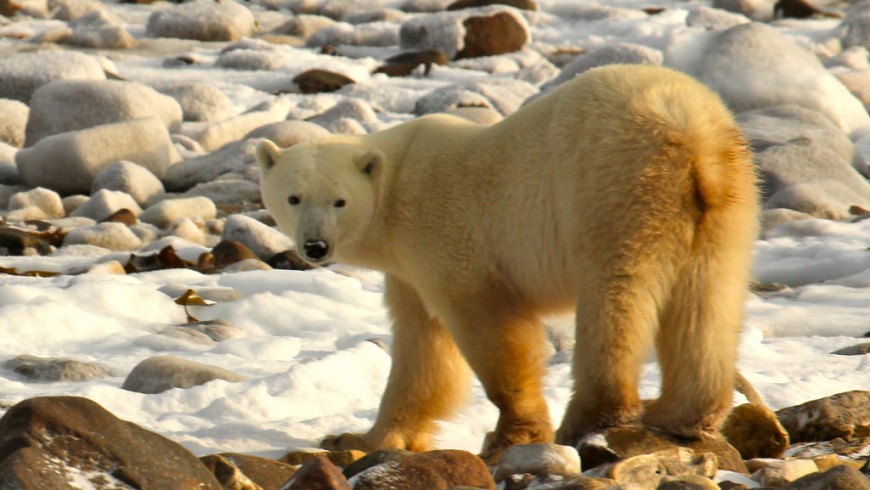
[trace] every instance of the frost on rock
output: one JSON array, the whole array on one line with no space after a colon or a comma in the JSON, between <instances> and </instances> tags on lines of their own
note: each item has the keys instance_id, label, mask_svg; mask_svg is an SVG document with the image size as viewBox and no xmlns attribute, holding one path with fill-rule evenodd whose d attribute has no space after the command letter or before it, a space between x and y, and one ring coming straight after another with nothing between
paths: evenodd
<instances>
[{"instance_id":1,"label":"frost on rock","mask_svg":"<svg viewBox=\"0 0 870 490\"><path fill-rule=\"evenodd\" d=\"M282 121L287 117L291 105L289 99L283 97L279 97L247 112L231 118L211 124L207 127L197 136L197 140L206 151L214 151L228 143L240 140L248 133L257 128L272 123Z\"/></svg>"},{"instance_id":2,"label":"frost on rock","mask_svg":"<svg viewBox=\"0 0 870 490\"><path fill-rule=\"evenodd\" d=\"M446 111L458 107L480 106L493 108L503 115L507 116L518 110L524 101L538 92L537 88L533 85L523 81L507 79L489 79L485 81L475 81L456 84L437 89L422 97L416 102L415 113L419 115Z\"/></svg>"},{"instance_id":3,"label":"frost on rock","mask_svg":"<svg viewBox=\"0 0 870 490\"><path fill-rule=\"evenodd\" d=\"M212 219L216 217L217 212L215 204L209 198L198 196L196 197L169 199L163 200L145 209L139 217L141 221L152 224L160 228L166 228L178 219L187 218L199 218L205 220Z\"/></svg>"},{"instance_id":4,"label":"frost on rock","mask_svg":"<svg viewBox=\"0 0 870 490\"><path fill-rule=\"evenodd\" d=\"M393 46L399 43L399 26L393 23L381 22L376 22L368 24L355 25L342 22L319 28L307 41L308 46L318 47L326 45L338 46L342 45L361 46Z\"/></svg>"},{"instance_id":5,"label":"frost on rock","mask_svg":"<svg viewBox=\"0 0 870 490\"><path fill-rule=\"evenodd\" d=\"M252 14L246 7L230 0L225 0L218 2L207 0L194 1L196 2L185 3L165 10L154 12L148 20L147 32L154 37L164 37L199 40L204 41L233 41L252 34L254 30L254 18Z\"/></svg>"},{"instance_id":6,"label":"frost on rock","mask_svg":"<svg viewBox=\"0 0 870 490\"><path fill-rule=\"evenodd\" d=\"M0 58L0 97L13 99L29 103L32 95L38 88L50 82L62 80L104 80L106 76L102 65L95 57L75 51L40 51L33 53L20 53Z\"/></svg>"},{"instance_id":7,"label":"frost on rock","mask_svg":"<svg viewBox=\"0 0 870 490\"><path fill-rule=\"evenodd\" d=\"M72 245L90 245L116 251L130 251L138 249L142 246L142 242L126 225L119 223L103 223L95 225L78 227L72 230L64 237L63 246Z\"/></svg>"},{"instance_id":8,"label":"frost on rock","mask_svg":"<svg viewBox=\"0 0 870 490\"><path fill-rule=\"evenodd\" d=\"M158 86L157 90L174 98L179 104L182 110L184 121L211 122L217 122L234 116L237 112L231 100L219 89L205 83L177 83Z\"/></svg>"},{"instance_id":9,"label":"frost on rock","mask_svg":"<svg viewBox=\"0 0 870 490\"><path fill-rule=\"evenodd\" d=\"M115 213L123 209L129 210L134 216L139 215L142 211L140 207L134 199L128 194L124 192L101 189L93 194L88 201L76 209L71 216L81 216L90 218L96 221L101 221L109 217Z\"/></svg>"},{"instance_id":10,"label":"frost on rock","mask_svg":"<svg viewBox=\"0 0 870 490\"><path fill-rule=\"evenodd\" d=\"M639 64L660 66L663 62L663 55L661 51L647 46L631 43L615 43L593 50L586 54L582 54L564 66L557 77L542 86L542 93L547 92L592 68L614 64Z\"/></svg>"},{"instance_id":11,"label":"frost on rock","mask_svg":"<svg viewBox=\"0 0 870 490\"><path fill-rule=\"evenodd\" d=\"M95 193L102 189L117 191L121 191L129 195L139 206L143 206L164 194L163 185L155 175L145 168L132 162L126 161L120 161L104 169L97 174L92 185L91 192Z\"/></svg>"}]
</instances>

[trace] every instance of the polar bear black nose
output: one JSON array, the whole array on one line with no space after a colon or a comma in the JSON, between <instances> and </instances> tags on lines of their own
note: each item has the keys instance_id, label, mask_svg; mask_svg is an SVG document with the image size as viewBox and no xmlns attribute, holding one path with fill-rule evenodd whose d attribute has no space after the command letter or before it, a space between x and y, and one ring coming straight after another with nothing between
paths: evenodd
<instances>
[{"instance_id":1,"label":"polar bear black nose","mask_svg":"<svg viewBox=\"0 0 870 490\"><path fill-rule=\"evenodd\" d=\"M304 243L304 251L306 256L311 259L317 260L321 259L326 256L329 250L329 246L328 243L322 240L309 240Z\"/></svg>"}]
</instances>

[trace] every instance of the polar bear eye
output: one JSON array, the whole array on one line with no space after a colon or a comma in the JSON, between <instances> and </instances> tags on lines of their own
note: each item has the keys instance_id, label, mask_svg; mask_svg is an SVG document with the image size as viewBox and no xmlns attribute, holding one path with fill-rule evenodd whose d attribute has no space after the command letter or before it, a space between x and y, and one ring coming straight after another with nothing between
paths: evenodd
<instances>
[{"instance_id":1,"label":"polar bear eye","mask_svg":"<svg viewBox=\"0 0 870 490\"><path fill-rule=\"evenodd\" d=\"M334 206L334 207L339 208L341 208L345 206L346 205L346 201L343 199L339 199L335 201Z\"/></svg>"},{"instance_id":2,"label":"polar bear eye","mask_svg":"<svg viewBox=\"0 0 870 490\"><path fill-rule=\"evenodd\" d=\"M289 196L288 201L289 204L294 206L300 204L301 200L298 196L292 195L294 196Z\"/></svg>"}]
</instances>

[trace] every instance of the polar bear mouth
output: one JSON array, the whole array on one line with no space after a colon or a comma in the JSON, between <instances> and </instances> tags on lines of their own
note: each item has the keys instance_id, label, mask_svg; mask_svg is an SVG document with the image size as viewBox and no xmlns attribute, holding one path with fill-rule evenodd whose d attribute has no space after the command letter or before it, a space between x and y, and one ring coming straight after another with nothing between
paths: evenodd
<instances>
[{"instance_id":1,"label":"polar bear mouth","mask_svg":"<svg viewBox=\"0 0 870 490\"><path fill-rule=\"evenodd\" d=\"M321 239L311 239L305 241L303 247L303 257L306 261L317 262L321 262L327 258L330 252L330 248L329 243Z\"/></svg>"}]
</instances>

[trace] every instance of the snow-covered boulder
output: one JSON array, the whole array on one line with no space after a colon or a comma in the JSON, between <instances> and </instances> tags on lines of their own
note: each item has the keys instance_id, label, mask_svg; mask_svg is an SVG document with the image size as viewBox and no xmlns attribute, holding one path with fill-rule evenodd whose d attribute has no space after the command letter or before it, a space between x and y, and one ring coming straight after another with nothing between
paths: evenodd
<instances>
[{"instance_id":1,"label":"snow-covered boulder","mask_svg":"<svg viewBox=\"0 0 870 490\"><path fill-rule=\"evenodd\" d=\"M172 132L176 132L181 128L182 112L180 105L171 97L164 95L141 83L115 80L93 81L60 81L44 85L33 94L30 106L30 117L27 124L26 137L26 146L31 146L47 136L94 127L100 125L151 117L157 118Z\"/></svg>"},{"instance_id":2,"label":"snow-covered boulder","mask_svg":"<svg viewBox=\"0 0 870 490\"><path fill-rule=\"evenodd\" d=\"M458 83L437 89L417 100L415 107L415 114L422 115L431 113L444 112L457 107L470 106L481 106L493 108L506 117L518 109L524 101L538 92L538 88L531 84L517 80L495 78L486 80Z\"/></svg>"},{"instance_id":3,"label":"snow-covered boulder","mask_svg":"<svg viewBox=\"0 0 870 490\"><path fill-rule=\"evenodd\" d=\"M221 121L212 124L207 127L198 135L197 140L206 151L213 151L231 142L237 141L253 130L264 125L284 120L290 111L291 104L288 98L280 97L258 106L240 115Z\"/></svg>"},{"instance_id":4,"label":"snow-covered boulder","mask_svg":"<svg viewBox=\"0 0 870 490\"><path fill-rule=\"evenodd\" d=\"M116 251L129 251L139 249L142 245L142 241L125 225L121 223L116 223L109 222L88 226L78 227L70 230L64 238L63 245L90 245Z\"/></svg>"},{"instance_id":5,"label":"snow-covered boulder","mask_svg":"<svg viewBox=\"0 0 870 490\"><path fill-rule=\"evenodd\" d=\"M736 112L781 105L796 104L823 114L842 130L852 135L859 129L870 126L870 117L859 100L851 94L835 76L829 73L813 53L800 48L793 41L770 26L757 23L738 25L723 32L701 34L683 39L671 46L666 53L666 64L691 74L717 91L728 105Z\"/></svg>"},{"instance_id":6,"label":"snow-covered boulder","mask_svg":"<svg viewBox=\"0 0 870 490\"><path fill-rule=\"evenodd\" d=\"M31 186L43 186L62 193L90 192L95 175L104 168L121 160L133 161L146 168L159 177L163 175L168 167L178 158L164 123L156 118L144 118L132 121L103 125L84 130L58 134L44 138L34 146L19 151L16 155L18 170L24 182Z\"/></svg>"},{"instance_id":7,"label":"snow-covered boulder","mask_svg":"<svg viewBox=\"0 0 870 490\"><path fill-rule=\"evenodd\" d=\"M236 214L227 218L221 240L231 240L245 245L264 261L277 254L294 248L292 240L278 230L247 216Z\"/></svg>"},{"instance_id":8,"label":"snow-covered boulder","mask_svg":"<svg viewBox=\"0 0 870 490\"><path fill-rule=\"evenodd\" d=\"M399 43L399 26L393 23L381 22L376 22L368 24L354 25L343 22L339 22L321 28L308 38L306 45L313 47L320 47L326 45L338 46L342 45L361 46L393 46Z\"/></svg>"},{"instance_id":9,"label":"snow-covered boulder","mask_svg":"<svg viewBox=\"0 0 870 490\"><path fill-rule=\"evenodd\" d=\"M234 41L250 35L254 32L255 19L253 15L245 6L230 0L223 0L219 2L211 0L202 0L178 5L171 8L155 12L148 18L147 32L154 37L165 37L206 41Z\"/></svg>"},{"instance_id":10,"label":"snow-covered boulder","mask_svg":"<svg viewBox=\"0 0 870 490\"><path fill-rule=\"evenodd\" d=\"M29 104L32 94L40 87L51 82L63 80L102 80L106 78L102 64L94 57L83 53L72 51L38 51L40 52L14 54L9 56L0 57L0 98L12 98Z\"/></svg>"},{"instance_id":11,"label":"snow-covered boulder","mask_svg":"<svg viewBox=\"0 0 870 490\"><path fill-rule=\"evenodd\" d=\"M746 16L731 12L721 9L709 7L705 5L697 5L689 9L686 19L686 23L688 27L701 27L707 30L720 31L739 25L751 22Z\"/></svg>"},{"instance_id":12,"label":"snow-covered boulder","mask_svg":"<svg viewBox=\"0 0 870 490\"><path fill-rule=\"evenodd\" d=\"M139 216L140 221L154 225L161 228L166 228L177 220L185 218L208 220L216 217L217 210L215 204L209 198L199 196L197 197L167 199L160 201L144 210Z\"/></svg>"},{"instance_id":13,"label":"snow-covered boulder","mask_svg":"<svg viewBox=\"0 0 870 490\"><path fill-rule=\"evenodd\" d=\"M8 207L9 211L20 210L32 207L37 208L44 213L43 219L60 218L65 216L65 212L61 198L57 193L49 189L39 187L26 191L13 194L9 200Z\"/></svg>"},{"instance_id":14,"label":"snow-covered boulder","mask_svg":"<svg viewBox=\"0 0 870 490\"><path fill-rule=\"evenodd\" d=\"M300 37L306 40L320 30L336 23L333 19L324 16L304 14L297 15L273 29L273 34L278 34L296 36Z\"/></svg>"},{"instance_id":15,"label":"snow-covered boulder","mask_svg":"<svg viewBox=\"0 0 870 490\"><path fill-rule=\"evenodd\" d=\"M223 146L217 150L202 156L186 159L170 167L161 180L168 191L185 191L200 183L208 182L224 174L242 172L246 167L255 165L252 148L249 152L249 141L240 141Z\"/></svg>"},{"instance_id":16,"label":"snow-covered boulder","mask_svg":"<svg viewBox=\"0 0 870 490\"><path fill-rule=\"evenodd\" d=\"M220 90L210 85L203 83L191 83L189 84L172 84L156 88L161 92L174 98L181 106L184 121L203 122L216 122L234 116L237 112L231 100Z\"/></svg>"},{"instance_id":17,"label":"snow-covered boulder","mask_svg":"<svg viewBox=\"0 0 870 490\"><path fill-rule=\"evenodd\" d=\"M66 44L88 48L103 49L124 49L134 47L137 42L117 17L105 11L91 13L73 20L68 24L70 31L69 36L62 41Z\"/></svg>"},{"instance_id":18,"label":"snow-covered boulder","mask_svg":"<svg viewBox=\"0 0 870 490\"><path fill-rule=\"evenodd\" d=\"M870 48L870 3L866 2L860 2L850 8L847 15L841 23L838 29L841 41L844 47L861 47Z\"/></svg>"},{"instance_id":19,"label":"snow-covered boulder","mask_svg":"<svg viewBox=\"0 0 870 490\"><path fill-rule=\"evenodd\" d=\"M579 56L564 66L556 78L544 84L541 88L542 94L572 79L576 76L594 67L615 64L630 64L661 65L663 61L663 55L661 51L647 46L631 43L613 43L590 51Z\"/></svg>"},{"instance_id":20,"label":"snow-covered boulder","mask_svg":"<svg viewBox=\"0 0 870 490\"><path fill-rule=\"evenodd\" d=\"M713 0L712 7L719 9L744 15L752 20L765 22L773 19L776 0Z\"/></svg>"},{"instance_id":21,"label":"snow-covered boulder","mask_svg":"<svg viewBox=\"0 0 870 490\"><path fill-rule=\"evenodd\" d=\"M378 118L371 106L366 102L362 100L354 98L346 98L337 103L337 104L322 114L308 120L327 129L334 129L340 119L348 118L357 121L365 128L366 132L373 132L380 129L380 123Z\"/></svg>"},{"instance_id":22,"label":"snow-covered boulder","mask_svg":"<svg viewBox=\"0 0 870 490\"><path fill-rule=\"evenodd\" d=\"M69 22L92 14L107 13L106 7L100 2L96 0L51 0L50 5L54 9L53 18Z\"/></svg>"},{"instance_id":23,"label":"snow-covered boulder","mask_svg":"<svg viewBox=\"0 0 870 490\"><path fill-rule=\"evenodd\" d=\"M208 198L216 204L219 208L232 210L236 212L252 207L252 203L261 203L261 196L259 186L257 183L248 180L238 179L220 179L209 182L205 182L197 185L179 196L180 197L193 197L200 196Z\"/></svg>"},{"instance_id":24,"label":"snow-covered boulder","mask_svg":"<svg viewBox=\"0 0 870 490\"><path fill-rule=\"evenodd\" d=\"M401 49L427 50L436 49L445 53L450 59L496 55L516 51L522 48L531 38L528 24L523 16L516 10L503 7L488 7L481 9L454 11L412 17L402 23L399 35L399 44Z\"/></svg>"},{"instance_id":25,"label":"snow-covered boulder","mask_svg":"<svg viewBox=\"0 0 870 490\"><path fill-rule=\"evenodd\" d=\"M18 100L6 99L0 99L0 141L17 148L23 147L25 140L25 130L29 114L29 110L28 106Z\"/></svg>"},{"instance_id":26,"label":"snow-covered boulder","mask_svg":"<svg viewBox=\"0 0 870 490\"><path fill-rule=\"evenodd\" d=\"M105 168L96 175L90 192L95 193L101 190L120 191L130 196L139 206L145 206L159 196L164 195L164 187L158 178L151 172L142 166L129 161L120 161Z\"/></svg>"},{"instance_id":27,"label":"snow-covered boulder","mask_svg":"<svg viewBox=\"0 0 870 490\"><path fill-rule=\"evenodd\" d=\"M21 182L15 162L15 156L18 152L18 148L9 145L1 141L0 142L0 185L7 184L17 184Z\"/></svg>"},{"instance_id":28,"label":"snow-covered boulder","mask_svg":"<svg viewBox=\"0 0 870 490\"><path fill-rule=\"evenodd\" d=\"M127 209L135 216L140 214L142 210L135 200L128 194L124 192L101 189L93 194L88 201L76 209L72 214L72 216L88 217L96 221L102 221L119 211L123 209Z\"/></svg>"},{"instance_id":29,"label":"snow-covered boulder","mask_svg":"<svg viewBox=\"0 0 870 490\"><path fill-rule=\"evenodd\" d=\"M216 62L216 66L228 69L258 71L268 71L278 69L282 64L285 56L280 52L269 50L243 49L237 49L222 53Z\"/></svg>"},{"instance_id":30,"label":"snow-covered boulder","mask_svg":"<svg viewBox=\"0 0 870 490\"><path fill-rule=\"evenodd\" d=\"M251 138L265 138L270 140L280 147L286 148L298 143L324 137L330 134L323 126L307 121L288 120L266 125L256 129L245 136L246 139Z\"/></svg>"}]
</instances>

